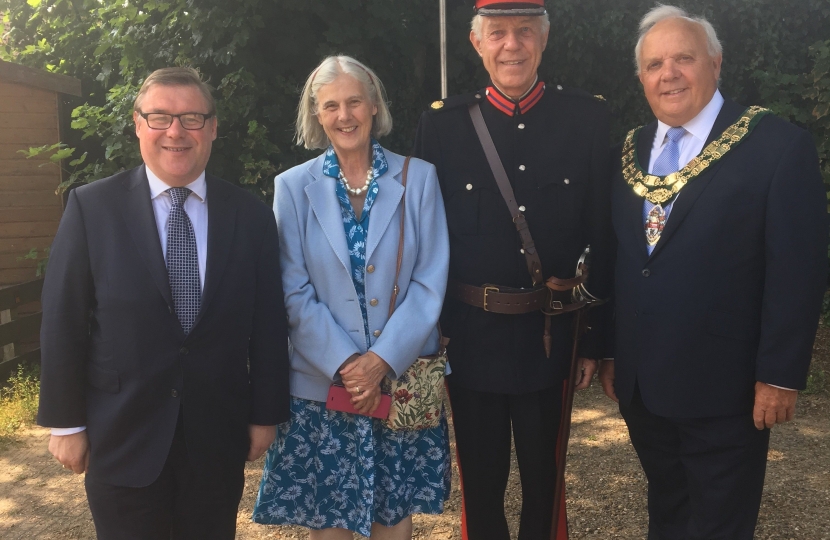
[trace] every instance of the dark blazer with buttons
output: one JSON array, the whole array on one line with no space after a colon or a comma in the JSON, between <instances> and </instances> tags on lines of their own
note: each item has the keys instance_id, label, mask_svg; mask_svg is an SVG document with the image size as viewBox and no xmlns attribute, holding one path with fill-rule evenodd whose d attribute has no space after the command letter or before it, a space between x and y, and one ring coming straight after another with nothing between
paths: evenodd
<instances>
[{"instance_id":1,"label":"dark blazer with buttons","mask_svg":"<svg viewBox=\"0 0 830 540\"><path fill-rule=\"evenodd\" d=\"M755 381L793 389L804 389L823 294L827 281L827 205L815 146L808 132L769 114L742 143L682 189L651 257L647 254L643 223L643 198L636 195L618 171L613 184L613 222L618 240L615 288L616 313L615 390L620 401L629 404L638 383L644 404L652 413L668 417L708 417L741 414L753 410ZM706 142L716 138L741 115L745 108L727 99ZM656 125L655 121L642 129L636 142L640 165L648 166Z\"/></svg>"},{"instance_id":2,"label":"dark blazer with buttons","mask_svg":"<svg viewBox=\"0 0 830 540\"><path fill-rule=\"evenodd\" d=\"M413 154L435 164L445 204L450 238L450 279L476 286L492 284L515 288L532 286L518 235L474 129L468 110L468 104L479 101L485 120L514 191L518 205L522 206L546 276L573 277L578 259L588 243L594 254L589 288L599 297L609 293L612 274L609 262L610 230L610 152L608 140L608 111L602 100L579 90L548 85L539 102L524 114L511 117L499 111L485 98L484 91L444 99L441 108L427 111L421 116ZM544 316L539 312L514 316L487 312L447 296L441 319L442 329L451 339L448 350L454 383L473 390L514 394L536 391L560 385L571 356L572 316L564 315L552 317L552 357L546 358L543 344ZM602 356L600 339L587 338L584 354L595 357Z\"/></svg>"},{"instance_id":3,"label":"dark blazer with buttons","mask_svg":"<svg viewBox=\"0 0 830 540\"><path fill-rule=\"evenodd\" d=\"M286 322L278 256L279 247L274 216L268 207L243 190L207 174L208 250L201 309L191 333L185 336L175 313L144 166L72 190L51 251L42 298L42 376L38 423L51 427L87 426L91 452L88 474L103 483L142 488L157 479L169 452L180 411L190 460L206 475L220 475L227 470L237 470L249 451L248 424L273 425L288 420L289 407Z\"/></svg>"}]
</instances>

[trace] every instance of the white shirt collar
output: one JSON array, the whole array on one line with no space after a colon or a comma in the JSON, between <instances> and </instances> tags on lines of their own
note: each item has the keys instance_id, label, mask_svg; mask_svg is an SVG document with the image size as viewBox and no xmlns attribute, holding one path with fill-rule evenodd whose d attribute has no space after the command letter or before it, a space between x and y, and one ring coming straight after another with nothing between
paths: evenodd
<instances>
[{"instance_id":1,"label":"white shirt collar","mask_svg":"<svg viewBox=\"0 0 830 540\"><path fill-rule=\"evenodd\" d=\"M724 103L724 98L717 89L710 101L701 111L697 116L682 126L690 134L704 143L709 135L712 129L718 115ZM658 120L657 130L655 134L655 141L660 141L660 145L664 142L668 130L673 127Z\"/></svg>"},{"instance_id":2,"label":"white shirt collar","mask_svg":"<svg viewBox=\"0 0 830 540\"><path fill-rule=\"evenodd\" d=\"M155 199L171 187L159 178L150 168L145 165L146 172L150 187L151 199ZM206 199L206 187L205 172L203 171L194 181L184 187L190 189L203 203Z\"/></svg>"}]
</instances>

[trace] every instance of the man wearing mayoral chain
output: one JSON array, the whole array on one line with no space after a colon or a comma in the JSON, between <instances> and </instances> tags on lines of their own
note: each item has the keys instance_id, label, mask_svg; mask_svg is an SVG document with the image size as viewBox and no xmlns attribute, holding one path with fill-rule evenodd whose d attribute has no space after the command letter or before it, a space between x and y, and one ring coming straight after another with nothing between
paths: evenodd
<instances>
[{"instance_id":1,"label":"man wearing mayoral chain","mask_svg":"<svg viewBox=\"0 0 830 540\"><path fill-rule=\"evenodd\" d=\"M571 294L574 287L603 298L610 291L610 153L608 141L608 112L602 98L542 80L537 73L548 38L549 19L542 0L504 1L478 0L469 38L489 75L490 83L479 91L434 102L419 122L414 154L436 165L446 207L450 239L450 277L440 325L450 341L448 351L452 372L447 378L454 421L463 500L462 534L472 540L509 539L504 499L510 464L512 434L523 488L519 540L567 539L557 446L561 456L570 406L562 390L587 387L603 353L602 307L592 311L592 327L575 348L575 313L589 301L588 294ZM587 285L585 266L576 267L589 244L592 260ZM574 361L573 381L566 381Z\"/></svg>"},{"instance_id":2,"label":"man wearing mayoral chain","mask_svg":"<svg viewBox=\"0 0 830 540\"><path fill-rule=\"evenodd\" d=\"M630 132L622 147L621 166L613 181L613 223L618 241L615 288L616 318L615 360L603 361L599 376L606 394L617 401L648 480L649 540L752 540L759 510L771 427L793 418L798 389L804 389L827 276L827 225L826 200L815 145L807 132L757 107L744 107L724 97L718 89L723 52L712 25L703 18L691 18L680 8L659 5L643 17L635 53L638 75L656 121Z\"/></svg>"}]
</instances>

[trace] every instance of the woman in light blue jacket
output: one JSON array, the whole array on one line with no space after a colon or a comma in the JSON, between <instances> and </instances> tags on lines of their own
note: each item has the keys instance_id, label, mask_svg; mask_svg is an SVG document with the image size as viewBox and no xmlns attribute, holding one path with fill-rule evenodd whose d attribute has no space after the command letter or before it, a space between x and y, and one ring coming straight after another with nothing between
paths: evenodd
<instances>
[{"instance_id":1,"label":"woman in light blue jacket","mask_svg":"<svg viewBox=\"0 0 830 540\"><path fill-rule=\"evenodd\" d=\"M325 153L276 177L274 207L280 236L282 277L289 322L291 372L292 420L280 426L277 439L268 453L253 518L257 523L302 525L312 529L310 539L352 539L352 531L375 538L412 538L412 513L441 513L449 493L451 470L446 420L435 428L402 432L389 430L382 421L368 417L379 406L381 379L399 377L419 355L435 354L440 346L437 323L445 292L449 257L448 236L442 200L434 166L417 159L410 160L406 188L401 185L404 158L380 147L376 139L390 132L392 123L381 82L369 68L348 56L327 57L308 77L298 106L297 141L307 148L326 149ZM341 378L359 415L327 410L325 404L330 385ZM401 205L406 205L403 257L398 282L400 289L393 315L388 317L397 263Z\"/></svg>"}]
</instances>

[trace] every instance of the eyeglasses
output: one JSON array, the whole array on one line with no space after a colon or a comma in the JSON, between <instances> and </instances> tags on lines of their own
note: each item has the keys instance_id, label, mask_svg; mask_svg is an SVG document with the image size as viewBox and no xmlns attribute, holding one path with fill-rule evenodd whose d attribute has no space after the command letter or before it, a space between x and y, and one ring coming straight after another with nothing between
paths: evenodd
<instances>
[{"instance_id":1,"label":"eyeglasses","mask_svg":"<svg viewBox=\"0 0 830 540\"><path fill-rule=\"evenodd\" d=\"M145 119L149 128L154 129L162 130L170 128L173 122L174 118L178 118L183 128L187 130L199 130L203 128L207 120L215 116L214 114L190 113L177 114L155 113L145 113L137 110L139 115Z\"/></svg>"}]
</instances>

